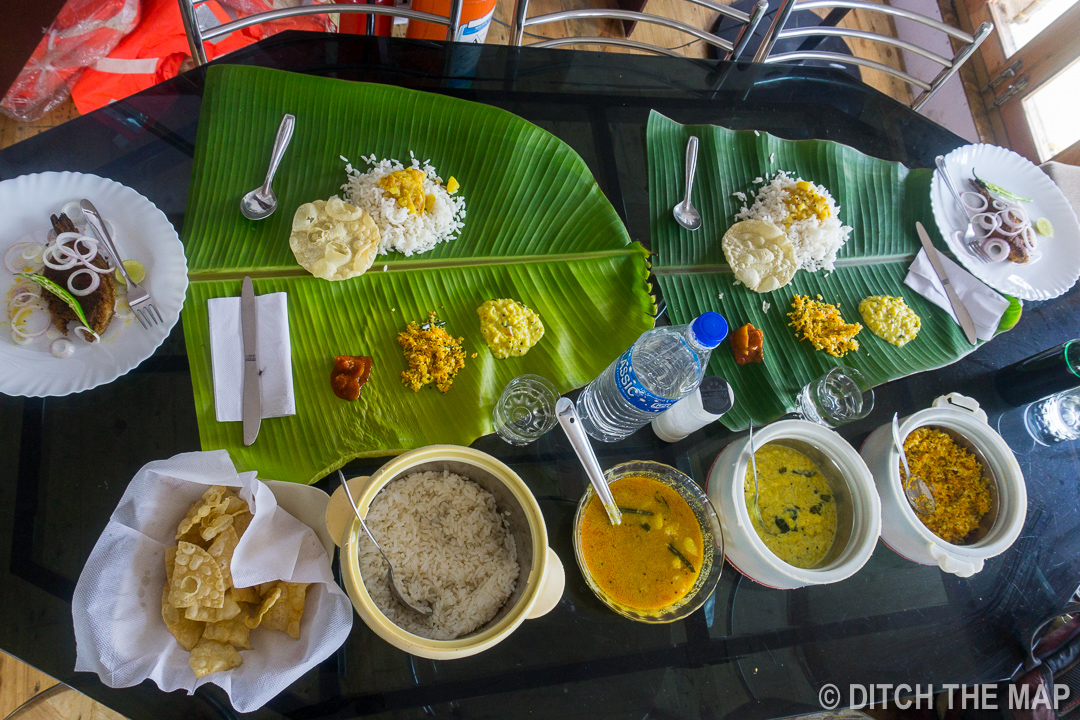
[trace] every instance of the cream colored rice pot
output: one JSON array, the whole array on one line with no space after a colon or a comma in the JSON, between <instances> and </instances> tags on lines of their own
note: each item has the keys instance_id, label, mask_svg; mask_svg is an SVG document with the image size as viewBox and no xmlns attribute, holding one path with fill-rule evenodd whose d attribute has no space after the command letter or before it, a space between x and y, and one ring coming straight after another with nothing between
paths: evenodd
<instances>
[{"instance_id":1,"label":"cream colored rice pot","mask_svg":"<svg viewBox=\"0 0 1080 720\"><path fill-rule=\"evenodd\" d=\"M549 546L544 520L536 500L523 480L510 468L490 455L467 447L445 445L427 447L408 452L388 462L372 475L359 493L353 492L361 514L366 514L371 502L384 486L402 476L425 471L448 471L469 478L494 495L499 513L509 511L508 522L517 546L520 572L514 592L493 619L473 633L453 640L443 641L426 638L407 632L390 621L378 608L368 592L360 575L358 560L359 521L353 518L347 523L340 545L343 584L359 616L381 638L410 654L432 659L449 659L465 657L479 653L506 639L523 621L543 616L559 602L565 585L565 577L560 559Z\"/></svg>"}]
</instances>

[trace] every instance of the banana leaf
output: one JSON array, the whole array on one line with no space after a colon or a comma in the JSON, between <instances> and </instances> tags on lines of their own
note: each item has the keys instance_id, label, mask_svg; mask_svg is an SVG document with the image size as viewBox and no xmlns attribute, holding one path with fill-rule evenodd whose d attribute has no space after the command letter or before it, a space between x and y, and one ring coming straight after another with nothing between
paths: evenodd
<instances>
[{"instance_id":1,"label":"banana leaf","mask_svg":"<svg viewBox=\"0 0 1080 720\"><path fill-rule=\"evenodd\" d=\"M542 374L562 392L589 382L653 323L647 252L630 237L581 158L558 138L510 113L485 105L390 86L347 82L250 67L220 66L208 70L183 237L192 281L183 314L202 447L228 449L239 469L257 469L263 477L311 483L355 457L387 455L434 443L467 444L492 430L491 412L505 384L522 373ZM295 263L288 241L293 213L300 204L339 193L346 176L341 155L363 168L361 157L398 158L408 165L410 151L459 181L468 207L462 235L422 255L385 254L364 276L341 282L318 281ZM296 416L264 420L256 444L244 448L240 423L218 423L215 419L207 311L209 298L238 295L243 275L253 277L256 293L287 292ZM436 310L452 336L461 337L468 356L450 391L443 395L431 386L414 393L399 381L406 362L395 338L410 320L423 321ZM485 300L511 296L538 312L545 326L545 337L523 358L494 359L482 338L476 308ZM280 207L270 218L253 223L239 215L238 198L261 182L277 126L286 111L297 117L295 134L273 185ZM329 381L334 355L371 355L375 367L357 402L344 402L332 394Z\"/></svg>"},{"instance_id":2,"label":"banana leaf","mask_svg":"<svg viewBox=\"0 0 1080 720\"><path fill-rule=\"evenodd\" d=\"M651 234L657 256L653 268L673 323L685 323L707 309L723 313L733 329L749 322L765 333L765 362L738 366L726 343L713 352L708 373L726 378L735 390L736 406L721 419L729 429L744 430L751 421L762 425L794 410L799 389L834 366L845 365L860 369L872 386L952 363L974 350L953 319L902 283L920 247L914 222L921 221L941 249L945 247L935 227L929 197L932 170L906 168L902 164L873 158L837 142L813 140L789 141L758 131L735 131L717 126L683 126L653 111L647 127ZM751 204L760 179L781 169L826 187L840 206L840 221L854 228L831 273L798 271L790 285L769 293L757 294L737 284L723 253L721 239L744 203L732 193L743 192ZM857 337L861 348L838 360L797 339L787 316L794 295L819 295L828 303L838 304L846 322L862 322L857 308L863 298L873 295L901 296L922 320L918 337L898 349L864 328ZM703 218L703 227L694 233L677 226L670 210L682 199L685 146L690 135L700 137L700 153L693 199Z\"/></svg>"}]
</instances>

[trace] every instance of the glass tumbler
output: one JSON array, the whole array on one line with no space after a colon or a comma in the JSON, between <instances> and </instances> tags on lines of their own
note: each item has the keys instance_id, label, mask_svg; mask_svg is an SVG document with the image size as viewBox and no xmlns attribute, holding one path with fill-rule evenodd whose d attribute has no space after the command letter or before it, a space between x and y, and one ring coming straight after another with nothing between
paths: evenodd
<instances>
[{"instance_id":1,"label":"glass tumbler","mask_svg":"<svg viewBox=\"0 0 1080 720\"><path fill-rule=\"evenodd\" d=\"M1049 445L1059 442L1080 439L1080 387L1050 396L1030 405L1024 411L1024 421L1028 432L1035 441L1043 445Z\"/></svg>"},{"instance_id":2,"label":"glass tumbler","mask_svg":"<svg viewBox=\"0 0 1080 720\"><path fill-rule=\"evenodd\" d=\"M797 411L807 420L832 428L863 418L871 412L874 404L874 393L862 373L854 368L838 365L802 388L797 399Z\"/></svg>"},{"instance_id":3,"label":"glass tumbler","mask_svg":"<svg viewBox=\"0 0 1080 720\"><path fill-rule=\"evenodd\" d=\"M551 430L556 423L555 405L560 395L551 382L541 376L529 374L516 377L507 384L494 408L493 421L496 432L503 440L513 445L522 446L529 444Z\"/></svg>"}]
</instances>

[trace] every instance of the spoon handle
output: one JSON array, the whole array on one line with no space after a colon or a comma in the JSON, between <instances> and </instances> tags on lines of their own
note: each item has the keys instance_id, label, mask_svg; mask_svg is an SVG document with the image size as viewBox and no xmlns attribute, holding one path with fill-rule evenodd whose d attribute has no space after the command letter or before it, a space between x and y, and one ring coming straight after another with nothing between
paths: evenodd
<instances>
[{"instance_id":1,"label":"spoon handle","mask_svg":"<svg viewBox=\"0 0 1080 720\"><path fill-rule=\"evenodd\" d=\"M280 124L271 155L269 167L263 188L267 191L269 190L274 176L291 140L295 126L296 117L291 114L285 114Z\"/></svg>"},{"instance_id":2,"label":"spoon handle","mask_svg":"<svg viewBox=\"0 0 1080 720\"><path fill-rule=\"evenodd\" d=\"M567 398L560 398L556 404L556 417L571 443L607 513L612 525L621 525L622 513L616 505L587 435L581 426L579 417L573 402Z\"/></svg>"},{"instance_id":3,"label":"spoon handle","mask_svg":"<svg viewBox=\"0 0 1080 720\"><path fill-rule=\"evenodd\" d=\"M683 202L685 206L691 204L691 195L696 173L696 168L698 156L699 140L697 136L691 136L687 144L685 163L685 173L686 177L685 181L686 189L685 197Z\"/></svg>"},{"instance_id":4,"label":"spoon handle","mask_svg":"<svg viewBox=\"0 0 1080 720\"><path fill-rule=\"evenodd\" d=\"M380 546L367 526L354 500L347 482L342 472L339 469L338 474L345 493L348 498L350 506L365 533L388 565L392 567L392 565Z\"/></svg>"},{"instance_id":5,"label":"spoon handle","mask_svg":"<svg viewBox=\"0 0 1080 720\"><path fill-rule=\"evenodd\" d=\"M944 156L939 155L935 159L936 165L942 176L942 180L952 195L955 201L965 214L966 217L970 220L972 213L970 209L965 205L952 182L950 175L944 161Z\"/></svg>"}]
</instances>

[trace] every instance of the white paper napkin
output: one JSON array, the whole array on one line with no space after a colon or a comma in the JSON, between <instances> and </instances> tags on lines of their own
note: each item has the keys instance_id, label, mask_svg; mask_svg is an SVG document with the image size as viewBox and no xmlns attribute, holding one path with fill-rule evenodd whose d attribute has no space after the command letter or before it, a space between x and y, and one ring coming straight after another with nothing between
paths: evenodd
<instances>
[{"instance_id":1,"label":"white paper napkin","mask_svg":"<svg viewBox=\"0 0 1080 720\"><path fill-rule=\"evenodd\" d=\"M73 596L72 610L77 649L75 670L94 672L110 687L130 687L150 678L165 692L184 688L190 695L200 685L211 682L223 688L235 709L242 713L256 710L344 644L354 622L351 602L334 581L327 552L313 531L278 506L272 491L251 472L238 475L226 450L188 453L145 465L133 478L82 571ZM238 487L238 494L252 509L254 517L235 550L231 566L235 586L244 587L277 579L309 583L299 640L262 627L251 631L251 650L241 650L242 666L197 679L189 666L189 654L168 631L161 616L161 590L165 582L164 548L175 545L176 528L190 506L213 484Z\"/></svg>"},{"instance_id":2,"label":"white paper napkin","mask_svg":"<svg viewBox=\"0 0 1080 720\"><path fill-rule=\"evenodd\" d=\"M256 295L256 332L257 354L261 375L262 418L287 416L296 414L291 365L291 355L286 292ZM242 420L243 374L243 356L240 305L240 297L210 298L208 308L216 418L220 422L238 422Z\"/></svg>"},{"instance_id":3,"label":"white paper napkin","mask_svg":"<svg viewBox=\"0 0 1080 720\"><path fill-rule=\"evenodd\" d=\"M1004 313L1009 306L1009 301L1003 296L990 288L947 257L939 254L941 260L951 284L970 314L976 329L977 338L986 341L992 339ZM942 284L923 249L919 252L903 282L931 302L944 310L959 324Z\"/></svg>"}]
</instances>

